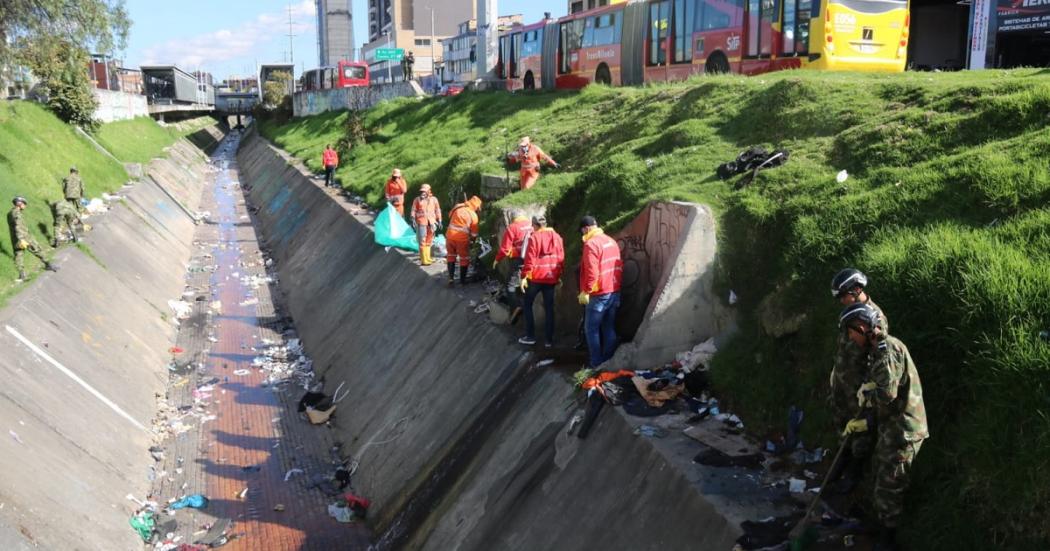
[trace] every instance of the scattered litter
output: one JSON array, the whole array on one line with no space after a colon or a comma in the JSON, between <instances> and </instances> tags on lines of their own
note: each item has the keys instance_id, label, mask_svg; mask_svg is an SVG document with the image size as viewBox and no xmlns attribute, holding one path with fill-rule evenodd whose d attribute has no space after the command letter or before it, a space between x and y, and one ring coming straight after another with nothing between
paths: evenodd
<instances>
[{"instance_id":1,"label":"scattered litter","mask_svg":"<svg viewBox=\"0 0 1050 551\"><path fill-rule=\"evenodd\" d=\"M239 376L246 376L250 374L250 370L242 368L243 369L238 369L233 372L234 375Z\"/></svg>"},{"instance_id":2,"label":"scattered litter","mask_svg":"<svg viewBox=\"0 0 1050 551\"><path fill-rule=\"evenodd\" d=\"M328 511L329 515L341 523L348 523L352 521L352 514L348 504L344 502L339 503L328 504Z\"/></svg>"},{"instance_id":3,"label":"scattered litter","mask_svg":"<svg viewBox=\"0 0 1050 551\"><path fill-rule=\"evenodd\" d=\"M545 367L554 363L554 359L548 359L540 361L535 365L538 367Z\"/></svg>"},{"instance_id":4,"label":"scattered litter","mask_svg":"<svg viewBox=\"0 0 1050 551\"><path fill-rule=\"evenodd\" d=\"M209 500L204 496L200 494L193 494L178 500L168 506L168 510L176 510L186 508L202 509L207 507Z\"/></svg>"},{"instance_id":5,"label":"scattered litter","mask_svg":"<svg viewBox=\"0 0 1050 551\"><path fill-rule=\"evenodd\" d=\"M794 463L801 465L820 463L826 454L826 450L823 448L817 448L811 451L808 451L804 449L797 449L791 454L791 458Z\"/></svg>"},{"instance_id":6,"label":"scattered litter","mask_svg":"<svg viewBox=\"0 0 1050 551\"><path fill-rule=\"evenodd\" d=\"M137 532L144 542L148 543L151 540L155 525L154 513L150 510L145 510L136 514L130 518L129 522L132 528Z\"/></svg>"},{"instance_id":7,"label":"scattered litter","mask_svg":"<svg viewBox=\"0 0 1050 551\"><path fill-rule=\"evenodd\" d=\"M108 208L101 198L92 198L85 207L88 213L93 214L99 214L107 211Z\"/></svg>"},{"instance_id":8,"label":"scattered litter","mask_svg":"<svg viewBox=\"0 0 1050 551\"><path fill-rule=\"evenodd\" d=\"M248 306L257 305L259 302L258 298L254 297L252 297L240 302L240 304L239 305L243 307Z\"/></svg>"},{"instance_id":9,"label":"scattered litter","mask_svg":"<svg viewBox=\"0 0 1050 551\"><path fill-rule=\"evenodd\" d=\"M694 346L690 351L681 352L676 354L675 359L681 367L684 372L689 373L695 370L706 370L711 360L717 351L713 338Z\"/></svg>"},{"instance_id":10,"label":"scattered litter","mask_svg":"<svg viewBox=\"0 0 1050 551\"><path fill-rule=\"evenodd\" d=\"M790 478L789 481L789 491L792 493L801 493L805 491L806 487L806 481L802 479Z\"/></svg>"},{"instance_id":11,"label":"scattered litter","mask_svg":"<svg viewBox=\"0 0 1050 551\"><path fill-rule=\"evenodd\" d=\"M297 468L292 468L286 472L284 479L285 482L289 481L291 477L297 474L304 474L304 470Z\"/></svg>"},{"instance_id":12,"label":"scattered litter","mask_svg":"<svg viewBox=\"0 0 1050 551\"><path fill-rule=\"evenodd\" d=\"M169 300L168 305L173 311L177 319L185 319L189 317L193 308L188 302L180 300Z\"/></svg>"},{"instance_id":13,"label":"scattered litter","mask_svg":"<svg viewBox=\"0 0 1050 551\"><path fill-rule=\"evenodd\" d=\"M736 291L730 290L729 296L728 298L728 302L730 305L734 305L738 302L738 298L735 292Z\"/></svg>"},{"instance_id":14,"label":"scattered litter","mask_svg":"<svg viewBox=\"0 0 1050 551\"><path fill-rule=\"evenodd\" d=\"M640 435L652 438L662 438L667 435L667 431L661 428L649 425L640 425L634 429L633 433L636 435Z\"/></svg>"},{"instance_id":15,"label":"scattered litter","mask_svg":"<svg viewBox=\"0 0 1050 551\"><path fill-rule=\"evenodd\" d=\"M277 503L273 508L273 510L278 512L282 512L285 510L285 506L283 504Z\"/></svg>"},{"instance_id":16,"label":"scattered litter","mask_svg":"<svg viewBox=\"0 0 1050 551\"><path fill-rule=\"evenodd\" d=\"M337 406L333 405L326 410L321 410L310 407L306 408L306 413L309 419L312 424L323 424L328 421Z\"/></svg>"},{"instance_id":17,"label":"scattered litter","mask_svg":"<svg viewBox=\"0 0 1050 551\"><path fill-rule=\"evenodd\" d=\"M843 183L848 179L849 175L847 171L847 170L844 169L837 173L836 177L836 181L839 183Z\"/></svg>"},{"instance_id":18,"label":"scattered litter","mask_svg":"<svg viewBox=\"0 0 1050 551\"><path fill-rule=\"evenodd\" d=\"M248 492L248 488L246 486L242 491L238 493L236 497L243 500L246 496Z\"/></svg>"},{"instance_id":19,"label":"scattered litter","mask_svg":"<svg viewBox=\"0 0 1050 551\"><path fill-rule=\"evenodd\" d=\"M24 443L18 434L13 430L9 430L10 435L14 440L20 444L24 444Z\"/></svg>"},{"instance_id":20,"label":"scattered litter","mask_svg":"<svg viewBox=\"0 0 1050 551\"><path fill-rule=\"evenodd\" d=\"M736 175L751 171L749 175L743 178L735 185L738 189L751 183L759 170L780 166L788 160L789 152L783 149L770 152L760 146L753 146L742 152L733 160L720 164L717 168L716 173L720 179L726 180Z\"/></svg>"}]
</instances>

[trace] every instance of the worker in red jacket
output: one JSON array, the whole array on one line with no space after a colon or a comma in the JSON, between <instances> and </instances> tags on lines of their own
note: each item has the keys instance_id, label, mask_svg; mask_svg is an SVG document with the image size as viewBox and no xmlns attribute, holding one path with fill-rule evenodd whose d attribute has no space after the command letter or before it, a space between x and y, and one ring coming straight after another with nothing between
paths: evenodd
<instances>
[{"instance_id":1,"label":"worker in red jacket","mask_svg":"<svg viewBox=\"0 0 1050 551\"><path fill-rule=\"evenodd\" d=\"M519 343L526 345L536 345L534 322L533 306L536 296L542 292L544 305L545 327L545 348L552 348L554 336L554 308L555 290L560 281L564 266L564 252L563 241L560 235L547 225L545 216L539 215L532 218L532 232L526 237L525 253L521 274L521 288L524 292L524 315L526 323L526 335L519 339Z\"/></svg>"},{"instance_id":2,"label":"worker in red jacket","mask_svg":"<svg viewBox=\"0 0 1050 551\"><path fill-rule=\"evenodd\" d=\"M520 163L520 190L530 189L539 178L541 164L547 164L552 167L558 168L560 166L548 155L537 146L533 144L528 136L524 136L519 142L518 149L508 155L508 162L513 163Z\"/></svg>"},{"instance_id":3,"label":"worker in red jacket","mask_svg":"<svg viewBox=\"0 0 1050 551\"><path fill-rule=\"evenodd\" d=\"M393 205L402 217L404 216L404 197L408 189L408 185L406 181L402 176L400 169L394 168L391 176L387 181L385 187L385 197L388 203Z\"/></svg>"},{"instance_id":4,"label":"worker in red jacket","mask_svg":"<svg viewBox=\"0 0 1050 551\"><path fill-rule=\"evenodd\" d=\"M518 278L523 261L524 251L523 247L527 236L532 232L533 226L527 216L520 210L514 210L511 215L512 220L509 226L504 230L496 256L493 263L493 270L504 257L510 259L510 278L507 289L509 302L512 310L510 320L511 324L515 323L521 312L521 294L519 290L520 282Z\"/></svg>"},{"instance_id":5,"label":"worker in red jacket","mask_svg":"<svg viewBox=\"0 0 1050 551\"><path fill-rule=\"evenodd\" d=\"M619 246L615 240L604 234L593 216L582 217L580 228L584 243L581 262L579 303L586 306L585 317L585 331L589 354L590 367L597 368L612 357L618 344L615 328L615 317L620 304L620 294L622 279L622 263Z\"/></svg>"},{"instance_id":6,"label":"worker in red jacket","mask_svg":"<svg viewBox=\"0 0 1050 551\"><path fill-rule=\"evenodd\" d=\"M322 162L325 173L325 185L326 187L334 185L333 174L339 163L338 153L332 148L331 144L328 144L322 154Z\"/></svg>"}]
</instances>

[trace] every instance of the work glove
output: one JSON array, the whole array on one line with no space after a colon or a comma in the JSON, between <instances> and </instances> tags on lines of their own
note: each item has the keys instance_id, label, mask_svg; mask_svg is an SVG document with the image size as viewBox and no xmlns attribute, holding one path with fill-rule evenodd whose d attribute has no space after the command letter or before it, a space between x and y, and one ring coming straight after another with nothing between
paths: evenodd
<instances>
[{"instance_id":1,"label":"work glove","mask_svg":"<svg viewBox=\"0 0 1050 551\"><path fill-rule=\"evenodd\" d=\"M521 282L520 283L519 288L522 293L526 293L525 292L528 286L528 279L526 278L521 278Z\"/></svg>"},{"instance_id":2,"label":"work glove","mask_svg":"<svg viewBox=\"0 0 1050 551\"><path fill-rule=\"evenodd\" d=\"M578 301L580 305L587 305L589 304L590 296L587 292L581 292L578 296Z\"/></svg>"},{"instance_id":3,"label":"work glove","mask_svg":"<svg viewBox=\"0 0 1050 551\"><path fill-rule=\"evenodd\" d=\"M853 419L848 422L843 432L843 436L845 436L856 433L862 433L868 431L868 421L865 419Z\"/></svg>"},{"instance_id":4,"label":"work glove","mask_svg":"<svg viewBox=\"0 0 1050 551\"><path fill-rule=\"evenodd\" d=\"M435 231L439 233L442 229L443 228L441 220L434 223L435 227Z\"/></svg>"},{"instance_id":5,"label":"work glove","mask_svg":"<svg viewBox=\"0 0 1050 551\"><path fill-rule=\"evenodd\" d=\"M24 250L28 249L29 245L28 241L24 240L19 240L17 244L17 248L20 250Z\"/></svg>"},{"instance_id":6,"label":"work glove","mask_svg":"<svg viewBox=\"0 0 1050 551\"><path fill-rule=\"evenodd\" d=\"M869 407L873 405L872 401L874 393L876 389L876 384L873 382L868 382L860 386L856 394L858 401L858 406L862 409Z\"/></svg>"},{"instance_id":7,"label":"work glove","mask_svg":"<svg viewBox=\"0 0 1050 551\"><path fill-rule=\"evenodd\" d=\"M556 169L560 169L561 167L561 165L559 163L555 162L551 165Z\"/></svg>"}]
</instances>

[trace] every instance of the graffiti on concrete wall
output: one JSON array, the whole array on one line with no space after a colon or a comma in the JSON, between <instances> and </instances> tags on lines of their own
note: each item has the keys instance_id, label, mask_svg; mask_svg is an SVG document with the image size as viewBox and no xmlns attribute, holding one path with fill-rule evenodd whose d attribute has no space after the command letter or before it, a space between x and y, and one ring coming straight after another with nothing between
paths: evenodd
<instances>
[{"instance_id":1,"label":"graffiti on concrete wall","mask_svg":"<svg viewBox=\"0 0 1050 551\"><path fill-rule=\"evenodd\" d=\"M295 117L307 116L335 110L358 109L367 109L384 100L398 97L417 96L420 91L416 83L398 83L374 86L297 92L293 97L293 112Z\"/></svg>"},{"instance_id":2,"label":"graffiti on concrete wall","mask_svg":"<svg viewBox=\"0 0 1050 551\"><path fill-rule=\"evenodd\" d=\"M671 269L682 232L688 220L689 208L666 202L652 203L626 227L615 236L620 248L623 261L623 280L621 292L621 307L617 320L618 332L626 338L632 337L643 320L646 310L667 270Z\"/></svg>"}]
</instances>

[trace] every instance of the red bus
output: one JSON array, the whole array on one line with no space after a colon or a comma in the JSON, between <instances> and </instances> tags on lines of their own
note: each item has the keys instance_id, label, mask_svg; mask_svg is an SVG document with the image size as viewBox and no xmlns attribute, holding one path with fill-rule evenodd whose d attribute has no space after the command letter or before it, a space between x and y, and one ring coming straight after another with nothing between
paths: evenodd
<instances>
[{"instance_id":1,"label":"red bus","mask_svg":"<svg viewBox=\"0 0 1050 551\"><path fill-rule=\"evenodd\" d=\"M594 81L614 85L630 85L688 78L691 74L733 72L752 74L791 68L903 72L909 34L908 0L630 0L510 30L502 38L508 47L501 49L501 59L508 59L510 70L500 76L507 80L507 88L579 89ZM532 86L526 86L526 75L531 75ZM539 47L538 60L530 46Z\"/></svg>"},{"instance_id":2,"label":"red bus","mask_svg":"<svg viewBox=\"0 0 1050 551\"><path fill-rule=\"evenodd\" d=\"M315 90L370 86L370 77L367 63L356 61L339 61L336 66L321 67L304 72L301 78L301 90Z\"/></svg>"}]
</instances>

